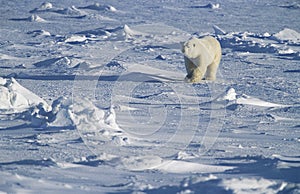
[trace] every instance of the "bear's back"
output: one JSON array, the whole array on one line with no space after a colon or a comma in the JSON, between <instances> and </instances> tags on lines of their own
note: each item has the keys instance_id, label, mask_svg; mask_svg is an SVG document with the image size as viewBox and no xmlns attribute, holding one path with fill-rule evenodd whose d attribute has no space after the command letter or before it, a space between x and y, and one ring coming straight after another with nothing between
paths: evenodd
<instances>
[{"instance_id":1,"label":"bear's back","mask_svg":"<svg viewBox=\"0 0 300 194\"><path fill-rule=\"evenodd\" d=\"M205 36L201 38L199 38L200 45L201 44L208 49L209 52L219 52L221 51L221 47L219 41L215 38L211 36Z\"/></svg>"}]
</instances>

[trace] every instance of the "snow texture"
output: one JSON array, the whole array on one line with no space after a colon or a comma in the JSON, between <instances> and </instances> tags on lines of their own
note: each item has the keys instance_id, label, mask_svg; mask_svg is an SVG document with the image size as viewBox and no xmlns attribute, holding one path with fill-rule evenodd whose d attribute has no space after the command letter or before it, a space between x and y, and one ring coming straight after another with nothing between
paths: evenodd
<instances>
[{"instance_id":1,"label":"snow texture","mask_svg":"<svg viewBox=\"0 0 300 194\"><path fill-rule=\"evenodd\" d=\"M1 1L0 39L0 193L239 193L300 193L300 149L300 87L299 72L300 48L299 3L295 1L282 2L273 0L262 1L226 0L221 2L193 1L128 1L114 0L107 3L85 0L44 2L34 1ZM184 83L186 71L179 44L193 37L202 37L210 34L220 41L222 48L222 57L216 82L205 81L195 84Z\"/></svg>"}]
</instances>

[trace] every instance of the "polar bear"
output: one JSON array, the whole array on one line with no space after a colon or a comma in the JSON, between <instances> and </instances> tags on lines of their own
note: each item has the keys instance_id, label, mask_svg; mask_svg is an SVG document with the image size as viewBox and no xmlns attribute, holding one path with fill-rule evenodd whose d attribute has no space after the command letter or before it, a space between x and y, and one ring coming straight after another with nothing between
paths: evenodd
<instances>
[{"instance_id":1,"label":"polar bear","mask_svg":"<svg viewBox=\"0 0 300 194\"><path fill-rule=\"evenodd\" d=\"M187 74L185 78L186 82L193 82L191 83L200 82L204 78L207 80L215 80L218 67L222 56L220 44L218 40L211 36L206 36L202 38L197 38L193 37L187 41L182 45L182 53L184 54L184 58Z\"/></svg>"}]
</instances>

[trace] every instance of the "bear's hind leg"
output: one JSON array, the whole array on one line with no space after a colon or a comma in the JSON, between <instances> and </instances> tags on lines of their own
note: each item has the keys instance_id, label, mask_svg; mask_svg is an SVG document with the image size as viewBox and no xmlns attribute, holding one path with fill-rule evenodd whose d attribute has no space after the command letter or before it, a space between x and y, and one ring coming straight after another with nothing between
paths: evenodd
<instances>
[{"instance_id":1,"label":"bear's hind leg","mask_svg":"<svg viewBox=\"0 0 300 194\"><path fill-rule=\"evenodd\" d=\"M207 67L206 80L212 80L212 81L216 80L216 76L219 65L220 64L221 56L219 56L222 54L217 55L214 61Z\"/></svg>"},{"instance_id":2,"label":"bear's hind leg","mask_svg":"<svg viewBox=\"0 0 300 194\"><path fill-rule=\"evenodd\" d=\"M204 79L208 80L212 80L212 81L216 80L216 76L218 67L218 64L212 63L212 64L208 66L207 71L206 78Z\"/></svg>"}]
</instances>

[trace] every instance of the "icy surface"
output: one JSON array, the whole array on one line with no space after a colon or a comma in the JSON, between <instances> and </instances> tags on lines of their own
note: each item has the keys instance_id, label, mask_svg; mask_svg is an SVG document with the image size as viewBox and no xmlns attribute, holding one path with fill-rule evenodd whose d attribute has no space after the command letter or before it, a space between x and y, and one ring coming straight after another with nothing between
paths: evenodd
<instances>
[{"instance_id":1,"label":"icy surface","mask_svg":"<svg viewBox=\"0 0 300 194\"><path fill-rule=\"evenodd\" d=\"M113 0L108 2L83 0L43 1L1 1L0 39L0 193L300 193L300 83L299 74L300 48L299 3L295 1L235 1L227 0L219 2L195 1L129 1ZM209 35L217 37L222 47L222 58L216 82L203 81L197 84L188 84L183 81L186 74L180 43L193 36Z\"/></svg>"}]
</instances>

